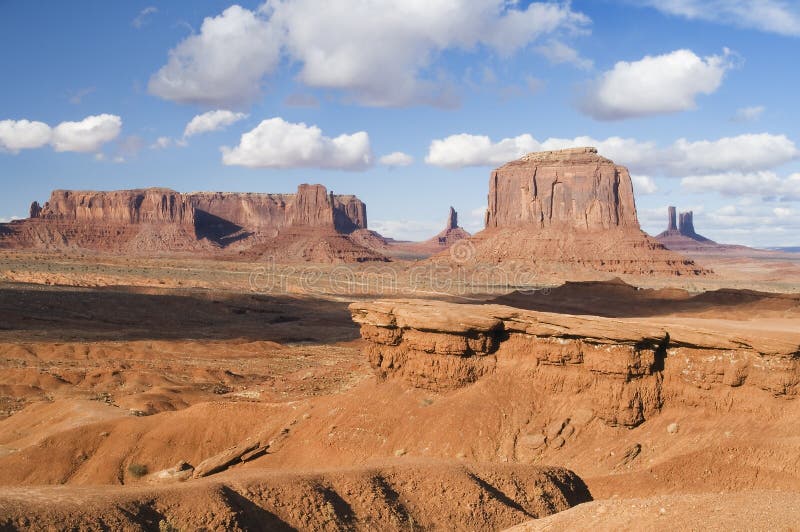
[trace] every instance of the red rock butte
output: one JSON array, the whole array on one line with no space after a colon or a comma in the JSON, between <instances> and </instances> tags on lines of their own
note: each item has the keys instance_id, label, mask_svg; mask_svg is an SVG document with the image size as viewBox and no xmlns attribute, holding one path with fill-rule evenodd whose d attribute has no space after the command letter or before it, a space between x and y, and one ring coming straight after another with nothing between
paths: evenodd
<instances>
[{"instance_id":1,"label":"red rock butte","mask_svg":"<svg viewBox=\"0 0 800 532\"><path fill-rule=\"evenodd\" d=\"M476 234L462 246L458 255L441 253L433 260L452 260L467 265L506 263L515 266L532 267L537 271L562 278L584 279L607 273L637 275L707 275L711 272L689 259L667 249L640 229L636 211L632 181L627 169L598 154L596 148L584 147L563 150L532 153L493 170L490 175L486 229Z\"/></svg>"},{"instance_id":2,"label":"red rock butte","mask_svg":"<svg viewBox=\"0 0 800 532\"><path fill-rule=\"evenodd\" d=\"M532 153L494 170L491 175L486 218L486 228L530 224L541 228L558 227L582 230L605 230L616 227L634 228L639 229L632 184L628 170L599 155L596 148L586 147L554 151Z\"/></svg>"}]
</instances>

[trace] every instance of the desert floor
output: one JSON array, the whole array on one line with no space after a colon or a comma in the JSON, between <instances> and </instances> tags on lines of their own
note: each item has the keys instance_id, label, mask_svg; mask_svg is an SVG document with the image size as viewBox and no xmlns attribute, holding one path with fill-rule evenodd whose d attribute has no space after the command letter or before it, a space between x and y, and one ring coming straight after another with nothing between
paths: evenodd
<instances>
[{"instance_id":1,"label":"desert floor","mask_svg":"<svg viewBox=\"0 0 800 532\"><path fill-rule=\"evenodd\" d=\"M549 380L546 389L527 379L518 361L499 363L497 372L458 390L421 389L376 376L362 352L366 345L347 307L353 300L410 297L474 303L495 302L519 308L576 315L586 314L702 328L729 335L795 340L800 327L800 257L698 256L718 274L706 279L642 279L562 285L556 278L541 276L530 286L465 284L463 277L409 276L410 263L315 267L173 258L146 258L6 252L0 255L0 529L9 529L417 529L679 529L797 529L800 522L800 405L795 394L800 382L786 382L783 396L747 387L724 389L709 385L695 401L691 385L675 384L664 407L636 427L608 426L594 418L592 393L565 380ZM572 429L564 445L527 455L514 446L524 426L546 427L563 417ZM185 464L212 471L195 479ZM799 376L797 357L785 360Z\"/></svg>"}]
</instances>

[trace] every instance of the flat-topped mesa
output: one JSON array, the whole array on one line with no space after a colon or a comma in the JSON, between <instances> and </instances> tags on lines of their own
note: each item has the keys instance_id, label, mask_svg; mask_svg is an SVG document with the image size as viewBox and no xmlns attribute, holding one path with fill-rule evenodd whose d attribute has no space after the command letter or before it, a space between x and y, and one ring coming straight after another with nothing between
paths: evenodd
<instances>
[{"instance_id":1,"label":"flat-topped mesa","mask_svg":"<svg viewBox=\"0 0 800 532\"><path fill-rule=\"evenodd\" d=\"M354 195L339 195L329 194L323 185L302 184L298 186L297 194L198 192L186 194L194 208L201 212L201 216L209 215L255 232L280 230L289 227L315 227L330 228L342 233L349 233L367 227L366 205Z\"/></svg>"},{"instance_id":2,"label":"flat-topped mesa","mask_svg":"<svg viewBox=\"0 0 800 532\"><path fill-rule=\"evenodd\" d=\"M210 192L180 193L164 188L110 191L85 191L55 190L44 207L33 201L30 207L30 218L11 224L0 224L0 249L84 249L118 253L225 252L230 256L245 259L261 257L266 253L283 262L358 262L368 260L387 260L384 256L351 240L351 234L367 226L366 205L353 195L334 195L321 185L301 184L295 194L238 193Z\"/></svg>"},{"instance_id":3,"label":"flat-topped mesa","mask_svg":"<svg viewBox=\"0 0 800 532\"><path fill-rule=\"evenodd\" d=\"M109 191L88 191L56 190L51 193L50 200L42 207L38 209L38 202L31 206L30 217L69 222L131 225L142 224L175 224L189 226L194 225L194 209L180 193L164 188L148 188L144 189Z\"/></svg>"},{"instance_id":4,"label":"flat-topped mesa","mask_svg":"<svg viewBox=\"0 0 800 532\"><path fill-rule=\"evenodd\" d=\"M603 230L618 227L639 229L631 180L628 170L599 155L596 148L585 147L562 150L531 153L498 168L491 173L486 220L486 228L532 225L540 228L561 227L587 231Z\"/></svg>"}]
</instances>

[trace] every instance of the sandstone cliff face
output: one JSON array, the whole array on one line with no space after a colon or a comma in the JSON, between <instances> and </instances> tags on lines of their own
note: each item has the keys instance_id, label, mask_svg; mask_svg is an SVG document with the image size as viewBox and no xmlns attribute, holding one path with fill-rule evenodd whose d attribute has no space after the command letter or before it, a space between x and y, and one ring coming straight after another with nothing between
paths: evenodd
<instances>
[{"instance_id":1,"label":"sandstone cliff face","mask_svg":"<svg viewBox=\"0 0 800 532\"><path fill-rule=\"evenodd\" d=\"M39 217L47 219L64 221L110 223L115 224L167 224L194 225L194 212L188 201L179 193L168 189L151 188L149 189L112 191L108 192L57 190L53 191L49 200L40 211Z\"/></svg>"},{"instance_id":2,"label":"sandstone cliff face","mask_svg":"<svg viewBox=\"0 0 800 532\"><path fill-rule=\"evenodd\" d=\"M185 194L194 208L244 228L255 231L273 231L288 227L304 226L333 228L342 233L349 233L357 229L366 228L366 205L353 195L340 196L329 194L324 186L303 184L299 186L296 194L225 193L221 192L201 192Z\"/></svg>"},{"instance_id":3,"label":"sandstone cliff face","mask_svg":"<svg viewBox=\"0 0 800 532\"><path fill-rule=\"evenodd\" d=\"M459 245L458 253L441 253L431 260L454 262L465 268L477 268L489 265L502 265L504 275L511 279L521 268L539 277L537 281L601 279L607 274L638 276L653 276L708 275L714 273L669 249L640 230L637 217L631 181L628 170L597 154L597 149L588 147L528 154L491 172L485 229Z\"/></svg>"},{"instance_id":4,"label":"sandstone cliff face","mask_svg":"<svg viewBox=\"0 0 800 532\"><path fill-rule=\"evenodd\" d=\"M361 335L368 342L365 353L378 375L384 378L400 379L410 386L442 391L464 387L495 371L499 364L516 366L521 378L539 380L541 385L594 392L596 415L610 425L637 426L663 406L666 401L717 404L720 389L752 388L782 398L792 398L800 394L800 334L775 338L753 337L730 338L727 334L681 325L660 326L648 320L602 318L593 316L577 316L522 310L499 305L465 305L423 300L388 300L350 304L353 320L361 325Z\"/></svg>"},{"instance_id":5,"label":"sandstone cliff face","mask_svg":"<svg viewBox=\"0 0 800 532\"><path fill-rule=\"evenodd\" d=\"M533 153L494 170L491 175L486 220L486 228L516 226L530 224L540 228L553 227L564 227L590 231L621 227L639 228L629 170L597 154L596 148L576 148L565 150Z\"/></svg>"},{"instance_id":6,"label":"sandstone cliff face","mask_svg":"<svg viewBox=\"0 0 800 532\"><path fill-rule=\"evenodd\" d=\"M348 238L352 232L367 227L366 205L353 195L338 196L328 192L323 185L299 185L297 194L270 194L203 192L184 194L161 188L104 192L56 190L43 208L35 201L30 207L30 218L4 228L0 235L0 247L68 250L74 248L119 252L228 251L235 257L256 258L266 253L281 261L345 262L386 259L380 253L367 249Z\"/></svg>"}]
</instances>

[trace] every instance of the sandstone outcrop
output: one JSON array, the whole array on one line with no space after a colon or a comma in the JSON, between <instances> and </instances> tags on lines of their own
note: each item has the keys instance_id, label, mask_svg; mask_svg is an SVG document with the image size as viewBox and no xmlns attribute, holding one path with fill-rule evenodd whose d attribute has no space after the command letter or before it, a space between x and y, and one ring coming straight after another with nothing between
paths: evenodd
<instances>
[{"instance_id":1,"label":"sandstone outcrop","mask_svg":"<svg viewBox=\"0 0 800 532\"><path fill-rule=\"evenodd\" d=\"M668 228L664 231L655 237L669 247L668 242L677 243L684 242L688 239L695 242L704 243L715 245L716 243L705 237L696 233L693 221L693 211L683 212L677 214L677 225L676 222L676 208L673 206L668 206Z\"/></svg>"},{"instance_id":2,"label":"sandstone outcrop","mask_svg":"<svg viewBox=\"0 0 800 532\"><path fill-rule=\"evenodd\" d=\"M332 228L342 233L350 233L357 229L367 228L366 205L354 196L329 194L324 186L303 184L299 186L296 194L229 193L217 192L201 192L185 194L193 207L197 210L252 231L275 232L283 228L300 226Z\"/></svg>"},{"instance_id":3,"label":"sandstone outcrop","mask_svg":"<svg viewBox=\"0 0 800 532\"><path fill-rule=\"evenodd\" d=\"M366 206L355 196L330 194L323 185L302 184L295 194L273 194L202 192L182 194L168 189L157 188L103 192L55 190L43 207L33 201L29 219L5 225L0 233L0 247L71 250L82 249L127 253L180 252L224 253L236 257L256 259L266 253L277 260L294 261L346 262L368 260L385 260L380 253L364 247L348 236L367 227Z\"/></svg>"},{"instance_id":4,"label":"sandstone outcrop","mask_svg":"<svg viewBox=\"0 0 800 532\"><path fill-rule=\"evenodd\" d=\"M717 401L719 388L754 388L777 397L793 398L800 394L800 334L732 336L729 331L719 331L677 323L664 325L645 319L619 319L528 311L500 305L466 305L424 300L380 300L372 302L358 302L350 305L353 320L361 325L361 336L368 342L364 352L377 374L384 378L401 379L411 386L443 391L464 387L495 371L499 364L519 365L520 378L542 380L542 385L595 391L597 416L610 425L636 426L660 409L666 400L691 402L708 389L709 401ZM562 436L563 424L556 433Z\"/></svg>"},{"instance_id":5,"label":"sandstone outcrop","mask_svg":"<svg viewBox=\"0 0 800 532\"><path fill-rule=\"evenodd\" d=\"M746 247L720 244L699 234L695 230L692 211L682 212L676 212L675 206L669 206L668 211L668 225L666 230L657 235L655 239L671 250L682 252L725 252L746 250Z\"/></svg>"},{"instance_id":6,"label":"sandstone outcrop","mask_svg":"<svg viewBox=\"0 0 800 532\"><path fill-rule=\"evenodd\" d=\"M433 259L459 263L463 267L503 264L513 269L526 268L546 277L565 279L583 279L597 277L598 272L619 274L672 276L679 275L705 275L712 273L689 259L666 249L661 243L648 237L639 227L631 179L627 169L599 155L595 148L588 147L528 154L491 172L485 230L475 235L460 246L459 253L441 254Z\"/></svg>"},{"instance_id":7,"label":"sandstone outcrop","mask_svg":"<svg viewBox=\"0 0 800 532\"><path fill-rule=\"evenodd\" d=\"M528 223L540 228L561 227L590 231L622 227L638 228L632 183L627 168L613 164L611 160L598 155L596 148L587 147L529 154L515 161L509 162L491 173L486 220L486 228L516 226Z\"/></svg>"},{"instance_id":8,"label":"sandstone outcrop","mask_svg":"<svg viewBox=\"0 0 800 532\"><path fill-rule=\"evenodd\" d=\"M454 208L450 207L447 221L444 230L428 241L434 244L444 247L450 247L455 243L466 238L469 238L470 234L458 225L458 215Z\"/></svg>"},{"instance_id":9,"label":"sandstone outcrop","mask_svg":"<svg viewBox=\"0 0 800 532\"><path fill-rule=\"evenodd\" d=\"M53 191L49 201L45 203L38 216L43 219L84 223L98 223L131 225L138 224L172 224L193 226L194 222L193 209L182 195L170 189L150 188L148 189L112 191L108 192L57 190Z\"/></svg>"}]
</instances>

